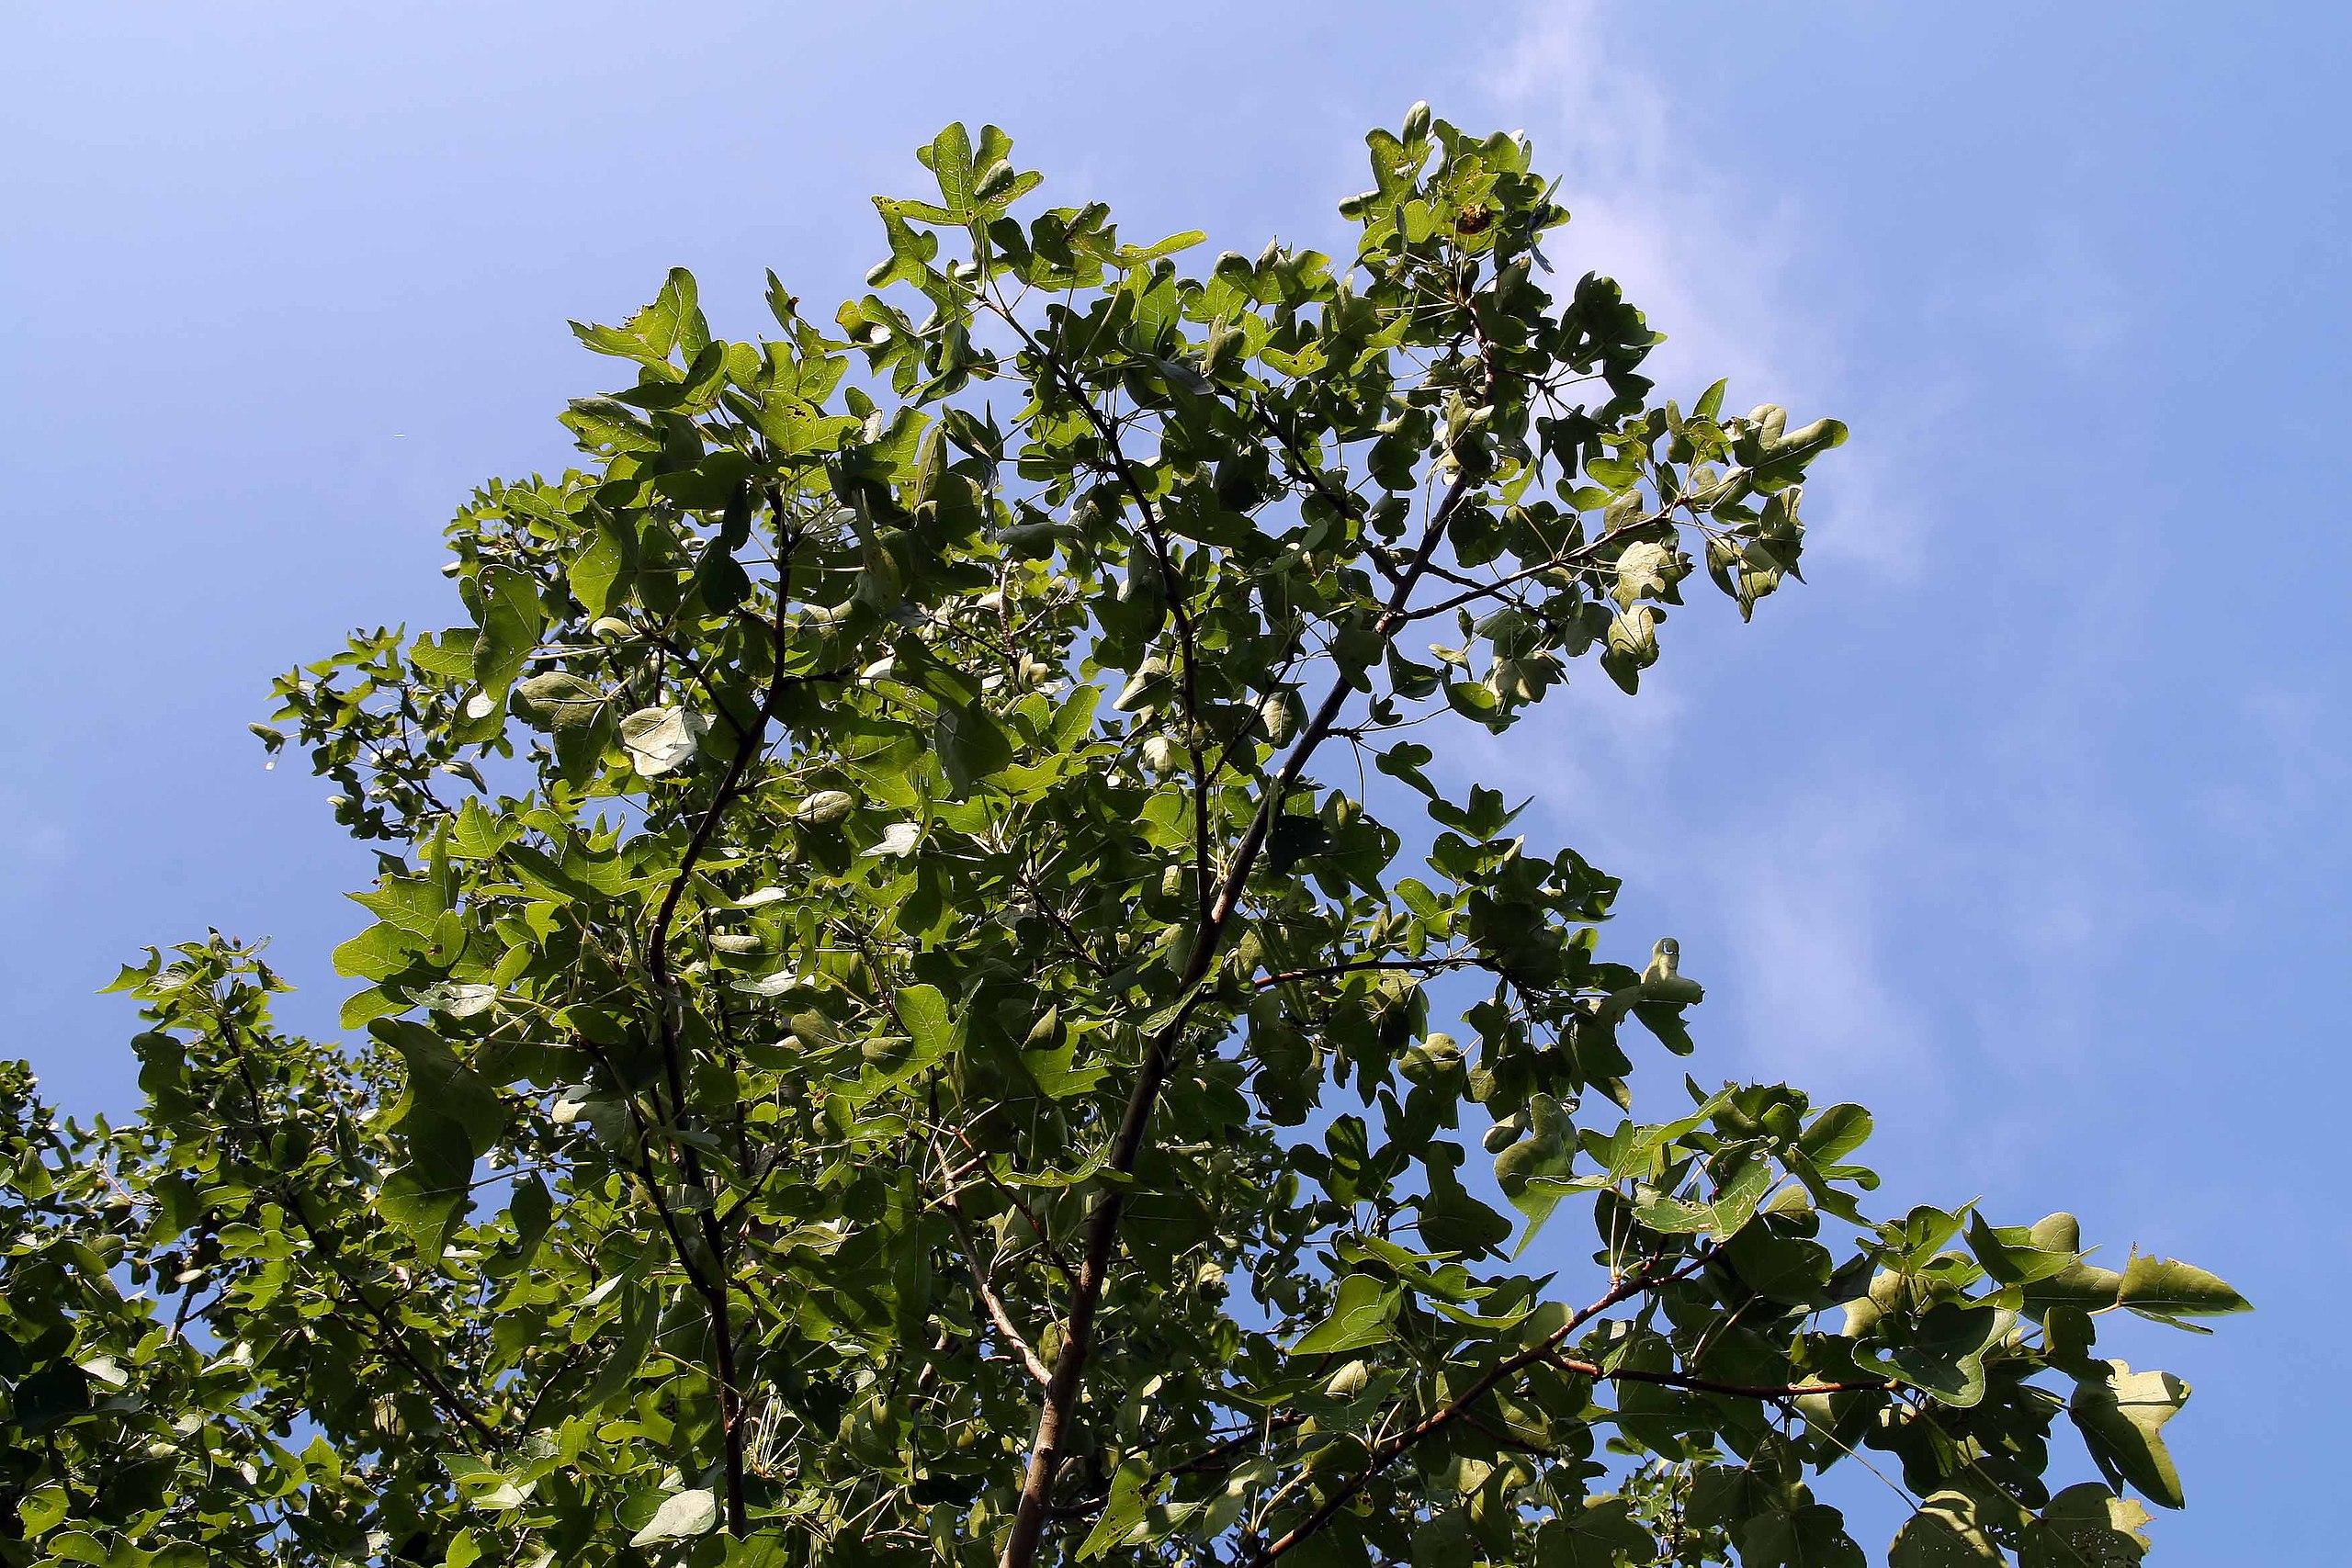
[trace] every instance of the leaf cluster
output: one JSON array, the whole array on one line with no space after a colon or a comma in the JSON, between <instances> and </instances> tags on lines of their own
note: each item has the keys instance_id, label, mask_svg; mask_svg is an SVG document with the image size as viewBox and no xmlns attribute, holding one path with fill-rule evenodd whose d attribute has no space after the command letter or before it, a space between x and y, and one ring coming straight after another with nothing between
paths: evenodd
<instances>
[{"instance_id":1,"label":"leaf cluster","mask_svg":"<svg viewBox=\"0 0 2352 1568\"><path fill-rule=\"evenodd\" d=\"M0 1562L637 1563L1816 1563L1861 1560L1814 1479L1873 1450L1916 1505L1896 1562L2136 1561L2145 1501L2183 1502L2162 1434L2187 1385L2098 1353L2097 1320L2120 1311L2177 1324L2246 1304L2217 1278L2169 1259L2094 1263L2067 1215L2004 1226L1964 1206L1873 1215L1868 1113L1777 1085L1699 1086L1667 1121L1636 1113L1635 1067L1694 1049L1685 1016L1703 997L1670 939L1627 963L1602 938L1618 884L1570 850L1532 847L1497 790L1455 787L1466 729L1503 735L1585 661L1633 694L1698 567L1744 617L1800 570L1805 478L1844 426L1653 396L1650 327L1606 277L1554 280L1544 245L1567 219L1521 138L1466 134L1421 108L1373 136L1352 256L1274 246L1185 269L1201 235L1127 243L1101 204L1038 209L1001 131L949 127L922 154L938 197L876 199L889 255L825 322L770 276L771 336L717 337L684 271L625 322L574 329L627 382L566 410L581 468L484 486L449 526L454 624L424 636L381 629L280 679L266 744L302 750L381 867L340 948L346 1048L277 1031L260 953L215 935L124 971L145 1018L140 1118L77 1126L7 1076L0 1381L12 1429L0 1490L23 1529ZM1592 1266L1566 1280L1517 1262L1542 1229L1586 1226ZM2051 1441L2064 1422L2105 1480L2052 1491Z\"/></svg>"}]
</instances>

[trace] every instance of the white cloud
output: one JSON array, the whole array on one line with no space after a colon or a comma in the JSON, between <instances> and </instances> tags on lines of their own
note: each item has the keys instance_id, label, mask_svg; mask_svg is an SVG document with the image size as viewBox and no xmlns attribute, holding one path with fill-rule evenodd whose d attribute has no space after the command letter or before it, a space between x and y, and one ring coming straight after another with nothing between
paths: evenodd
<instances>
[{"instance_id":1,"label":"white cloud","mask_svg":"<svg viewBox=\"0 0 2352 1568\"><path fill-rule=\"evenodd\" d=\"M1630 866L1646 853L1649 836L1624 808L1626 799L1654 796L1673 762L1688 704L1669 682L1648 681L1639 699L1629 699L1603 676L1594 662L1572 665L1568 685L1548 695L1541 716L1498 736L1466 726L1456 747L1441 752L1434 767L1457 794L1474 781L1501 791L1512 806L1532 797L1540 811L1573 834L1578 851L1607 870Z\"/></svg>"},{"instance_id":2,"label":"white cloud","mask_svg":"<svg viewBox=\"0 0 2352 1568\"><path fill-rule=\"evenodd\" d=\"M1894 924L1894 897L1922 836L1894 803L1895 791L1866 784L1810 799L1758 838L1727 840L1707 857L1706 873L1725 931L1736 940L1716 994L1738 1026L1729 1034L1750 1074L1779 1077L1799 1063L1801 1085L1824 1094L1871 1096L1893 1084L1917 1094L1935 1065L1925 1024L1894 987L1901 967L1884 949Z\"/></svg>"},{"instance_id":3,"label":"white cloud","mask_svg":"<svg viewBox=\"0 0 2352 1568\"><path fill-rule=\"evenodd\" d=\"M1994 263L1976 299L1956 291L1942 302L1951 308L1980 315L1989 325L2023 344L2036 344L2059 366L2076 374L2092 370L2126 338L2132 322L2122 286L2084 224L2067 218L2047 215L2038 222L1996 241Z\"/></svg>"},{"instance_id":4,"label":"white cloud","mask_svg":"<svg viewBox=\"0 0 2352 1568\"><path fill-rule=\"evenodd\" d=\"M2032 657L1997 702L1968 700L1891 754L1837 717L1787 731L1735 789L1723 783L1727 759L1690 729L1713 725L1746 677L1697 658L1699 632L1625 703L1590 669L1535 720L1463 756L1467 772L1539 801L1536 838L1560 832L1627 883L1627 919L1679 929L1690 969L1712 987L1703 1032L1723 1070L1790 1077L1815 1091L1880 1100L1926 1136L1963 1100L1978 1135L2007 1135L1999 1099L2020 1083L2062 1084L2094 1066L2101 983L2151 925L2197 918L2165 892L2100 746L2101 716L2152 603L2145 566L2122 554L2075 573L2060 616L2035 579L2018 583ZM1525 128L1574 219L1549 248L1562 274L1605 271L1669 338L1650 363L1663 394L1687 398L1722 374L1738 408L1767 400L1846 419L1856 434L1806 502L1815 588L1883 615L1918 590L1939 542L2036 570L2036 544L2000 533L2028 519L1971 517L1923 489L1977 393L1951 333L1905 332L1899 389L1872 398L1859 332L1871 281L1790 187L1734 172L1687 106L1708 84L1665 78L1645 64L1642 10L1600 0L1530 4L1482 76L1488 118ZM2060 369L2080 369L2128 330L2115 283L2087 231L2047 223L2001 236L1998 266L1969 299L1929 298L1937 284L1886 281L1906 322L1960 309L1984 328L2017 330L2052 344ZM1611 948L1645 949L1652 930L1612 932ZM1962 953L1978 964L1973 980L1951 972Z\"/></svg>"},{"instance_id":5,"label":"white cloud","mask_svg":"<svg viewBox=\"0 0 2352 1568\"><path fill-rule=\"evenodd\" d=\"M2325 825L2339 815L2352 780L2352 765L2340 745L2346 724L2343 701L2326 699L2307 687L2265 681L2251 687L2214 730L2233 739L2221 780L2205 792L2207 818L2245 854L2275 860L2291 857L2306 867L2313 863L2315 848L2329 841Z\"/></svg>"},{"instance_id":6,"label":"white cloud","mask_svg":"<svg viewBox=\"0 0 2352 1568\"><path fill-rule=\"evenodd\" d=\"M0 886L27 899L51 886L53 874L68 866L73 859L74 840L66 823L45 810L37 797L8 787L0 787L0 822L7 826L7 847L0 855L0 867L6 867L6 874L0 874Z\"/></svg>"},{"instance_id":7,"label":"white cloud","mask_svg":"<svg viewBox=\"0 0 2352 1568\"><path fill-rule=\"evenodd\" d=\"M1563 174L1562 198L1573 220L1548 250L1564 275L1598 270L1618 279L1655 328L1668 334L1648 367L1665 394L1689 400L1718 376L1727 378L1734 407L1781 401L1800 420L1832 412L1870 435L1838 455L1836 496L1815 505L1808 554L1906 581L1917 574L1926 545L1924 512L1903 494L1883 455L1898 451L1940 399L1912 387L1908 410L1892 429L1847 386L1835 319L1805 288L1823 289L1826 258L1805 252L1806 218L1797 202L1727 181L1704 148L1693 144L1665 85L1638 66L1639 54L1612 35L1615 23L1639 21L1638 10L1585 0L1527 6L1518 31L1491 62L1484 84L1502 116L1521 116L1544 166Z\"/></svg>"},{"instance_id":8,"label":"white cloud","mask_svg":"<svg viewBox=\"0 0 2352 1568\"><path fill-rule=\"evenodd\" d=\"M1741 187L1692 139L1669 91L1617 34L1641 19L1634 9L1574 0L1529 7L1485 77L1497 113L1525 127L1543 166L1560 172L1572 222L1547 248L1564 276L1596 270L1615 277L1667 340L1648 365L1664 394L1689 400L1718 376L1728 378L1733 406L1781 401L1799 419L1833 412L1869 434L1838 453L1835 478L1810 504L1809 558L1898 583L1917 575L1924 547L1924 516L1884 460L1913 431L1874 428L1847 385L1836 318L1815 291L1826 268L1805 252L1806 217L1792 197ZM1600 864L1631 877L1630 895L1654 878L1677 906L1703 907L1721 952L1692 965L1713 987L1724 1066L1815 1080L1816 1089L1863 1090L1926 1062L1921 1021L1896 994L1883 951L1888 899L1918 834L1887 789L1852 788L1765 803L1742 825L1701 816L1675 785L1694 677L1661 665L1629 703L1589 669L1539 719L1464 760L1481 777L1538 796L1541 809Z\"/></svg>"},{"instance_id":9,"label":"white cloud","mask_svg":"<svg viewBox=\"0 0 2352 1568\"><path fill-rule=\"evenodd\" d=\"M1573 222L1553 245L1555 264L1571 276L1590 268L1616 276L1669 340L1652 362L1669 377L1731 376L1735 391L1753 396L1778 368L1762 328L1774 279L1786 266L1795 215L1783 204L1769 208L1725 191L1675 130L1663 88L1606 39L1609 7L1577 0L1535 8L1499 60L1490 86L1505 110L1522 113L1545 167L1558 171ZM1729 219L1736 212L1744 220L1736 233Z\"/></svg>"}]
</instances>

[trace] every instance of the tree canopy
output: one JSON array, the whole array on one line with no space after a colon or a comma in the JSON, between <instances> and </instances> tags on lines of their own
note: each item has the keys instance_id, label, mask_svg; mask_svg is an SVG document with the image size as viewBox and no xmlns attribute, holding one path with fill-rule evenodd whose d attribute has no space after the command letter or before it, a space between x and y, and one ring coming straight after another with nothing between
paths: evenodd
<instances>
[{"instance_id":1,"label":"tree canopy","mask_svg":"<svg viewBox=\"0 0 2352 1568\"><path fill-rule=\"evenodd\" d=\"M1633 694L1699 569L1743 618L1799 575L1806 476L1847 431L1768 404L1732 413L1722 383L1665 401L1642 369L1658 336L1607 277L1556 278L1542 247L1568 218L1521 138L1465 134L1421 107L1369 140L1374 188L1345 202L1352 255L1273 245L1186 270L1200 233L1132 243L1101 204L1040 209L1002 131L950 127L920 153L937 196L876 199L889 255L826 321L770 275L773 337L716 338L683 270L623 324L574 327L626 384L568 408L582 467L483 487L449 525L455 624L425 637L381 629L280 679L266 745L305 751L380 870L336 959L347 1042L283 1032L261 948L213 933L126 967L144 1106L128 1121L64 1119L17 1066L0 1074L0 1508L19 1522L0 1563L629 1564L1840 1564L1864 1561L1816 1479L1843 1466L1910 1499L1893 1563L2129 1563L2182 1489L2163 1438L2188 1386L2099 1352L2103 1314L2188 1322L2246 1305L2212 1274L2156 1256L2092 1261L2071 1217L1872 1210L1869 1112L1780 1085L1697 1082L1678 944L1609 932L1617 882L1570 850L1530 843L1498 790L1460 784L1476 731L1501 736L1585 663Z\"/></svg>"}]
</instances>

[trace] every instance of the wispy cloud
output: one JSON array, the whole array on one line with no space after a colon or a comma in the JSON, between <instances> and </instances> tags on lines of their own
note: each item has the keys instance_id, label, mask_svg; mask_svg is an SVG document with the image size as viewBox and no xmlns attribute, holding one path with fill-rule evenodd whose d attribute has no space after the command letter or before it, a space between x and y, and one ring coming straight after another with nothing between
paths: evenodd
<instances>
[{"instance_id":1,"label":"wispy cloud","mask_svg":"<svg viewBox=\"0 0 2352 1568\"><path fill-rule=\"evenodd\" d=\"M0 786L0 823L6 824L7 846L0 852L0 900L31 902L49 894L57 874L68 866L73 857L73 839L66 824L33 796L11 787Z\"/></svg>"},{"instance_id":2,"label":"wispy cloud","mask_svg":"<svg viewBox=\"0 0 2352 1568\"><path fill-rule=\"evenodd\" d=\"M1995 242L1992 265L1974 298L1954 293L1941 301L1947 307L1982 316L1989 326L2024 343L2038 344L2062 367L2077 373L2092 369L2122 340L2131 325L2130 309L2120 283L2084 225L2064 216L2048 215Z\"/></svg>"},{"instance_id":3,"label":"wispy cloud","mask_svg":"<svg viewBox=\"0 0 2352 1568\"><path fill-rule=\"evenodd\" d=\"M1793 1056L1809 1088L1866 1097L1896 1083L1917 1092L1938 1068L1926 1022L1900 993L1900 967L1887 950L1904 867L1917 855L1921 835L1893 791L1860 781L1837 792L1810 798L1751 840L1730 839L1713 847L1705 864L1724 927L1736 940L1716 993L1733 1020L1734 1056L1747 1076L1774 1077L1789 1072Z\"/></svg>"},{"instance_id":4,"label":"wispy cloud","mask_svg":"<svg viewBox=\"0 0 2352 1568\"><path fill-rule=\"evenodd\" d=\"M1726 1067L1834 1080L1861 1089L1891 1070L1916 1074L1926 1055L1920 1021L1898 996L1882 944L1889 887L1917 829L1885 793L1860 787L1768 805L1747 825L1694 818L1673 784L1690 751L1683 739L1691 684L1663 666L1630 704L1595 676L1568 688L1542 719L1467 760L1483 776L1535 795L1544 815L1605 866L1688 890L1676 901L1709 910L1714 941L1729 946L1701 965L1721 1001ZM1832 313L1803 294L1804 215L1789 198L1736 187L1690 136L1668 90L1615 36L1635 13L1585 0L1528 7L1485 78L1496 109L1525 127L1544 166L1560 171L1572 222L1550 249L1561 272L1601 271L1616 278L1668 339L1650 362L1663 391L1688 400L1718 376L1727 377L1735 406L1779 400L1801 419L1831 411L1856 422ZM1839 454L1834 509L1816 506L1809 554L1896 582L1916 576L1924 547L1923 514L1871 451L1896 450L1883 433Z\"/></svg>"},{"instance_id":5,"label":"wispy cloud","mask_svg":"<svg viewBox=\"0 0 2352 1568\"><path fill-rule=\"evenodd\" d=\"M1664 392L1689 400L1716 377L1727 378L1734 406L1781 401L1800 420L1830 412L1853 423L1869 418L1847 383L1836 319L1801 288L1806 216L1794 201L1726 181L1708 150L1693 141L1666 85L1644 69L1619 36L1637 11L1589 0L1527 6L1516 32L1491 62L1484 83L1500 114L1521 117L1546 167L1560 171L1572 221L1552 249L1562 272L1600 271L1618 279L1667 340L1650 362ZM1838 491L1811 552L1903 580L1917 575L1925 547L1923 513L1869 451L1850 447L1839 457ZM1912 429L1873 431L1875 451L1894 452Z\"/></svg>"},{"instance_id":6,"label":"wispy cloud","mask_svg":"<svg viewBox=\"0 0 2352 1568\"><path fill-rule=\"evenodd\" d=\"M2014 395L1968 355L1981 335L2048 343L2060 374L2093 365L2132 331L2094 231L2035 221L1987 240L1986 265L1958 277L1877 279L1841 249L1833 219L1709 142L1705 117L1686 107L1707 84L1664 78L1637 46L1644 13L1602 0L1529 5L1480 77L1487 118L1524 127L1574 218L1550 249L1561 272L1613 275L1668 339L1651 361L1663 393L1687 399L1722 374L1737 407L1770 399L1802 418L1834 412L1857 433L1806 503L1812 588L1771 617L1787 652L1852 654L1824 614L1867 615L1883 636L1917 621L1923 637L1965 639L1890 648L1889 671L1939 706L1920 712L1883 685L1812 682L1828 707L1744 740L1757 755L1727 755L1717 730L1740 722L1746 669L1703 605L1669 629L1668 658L1627 703L1589 669L1535 720L1461 757L1464 771L1537 800L1531 833L1565 838L1628 880L1619 957L1670 929L1711 993L1702 1022L1708 1071L1788 1077L1817 1092L1877 1100L1928 1145L1963 1122L1978 1140L2026 1136L2019 1089L2055 1094L2098 1073L2115 992L2135 943L2154 929L2199 919L2151 853L2149 822L2120 779L2107 700L2143 656L2155 587L2143 555L2117 550L2057 570L2046 511L1984 488L1975 453L1952 450L1955 431L1983 435L1987 399ZM1930 581L2006 572L1992 622L1969 623ZM2298 732L2292 703L2267 714L2281 738ZM1981 684L1953 680L1954 657L1981 663Z\"/></svg>"}]
</instances>

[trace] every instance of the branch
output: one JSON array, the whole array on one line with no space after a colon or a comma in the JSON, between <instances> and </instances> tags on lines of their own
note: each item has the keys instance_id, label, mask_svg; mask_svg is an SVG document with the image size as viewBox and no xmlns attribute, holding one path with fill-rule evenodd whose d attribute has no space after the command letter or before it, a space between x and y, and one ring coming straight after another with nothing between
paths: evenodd
<instances>
[{"instance_id":1,"label":"branch","mask_svg":"<svg viewBox=\"0 0 2352 1568\"><path fill-rule=\"evenodd\" d=\"M1477 964L1476 954L1462 953L1426 958L1363 959L1269 974L1256 978L1251 984L1261 989L1307 979L1333 977L1354 973L1385 970L1399 970L1430 974Z\"/></svg>"},{"instance_id":2,"label":"branch","mask_svg":"<svg viewBox=\"0 0 2352 1568\"><path fill-rule=\"evenodd\" d=\"M1267 1437L1271 1428L1283 1428L1301 1424L1307 1418L1297 1411L1285 1411L1268 1416L1263 1427L1255 1424L1227 1438L1195 1458L1165 1467L1164 1474L1187 1474L1219 1472L1231 1469L1240 1454Z\"/></svg>"},{"instance_id":3,"label":"branch","mask_svg":"<svg viewBox=\"0 0 2352 1568\"><path fill-rule=\"evenodd\" d=\"M953 1188L947 1192L946 1210L971 1271L974 1290L1001 1337L1015 1351L1034 1379L1042 1385L1050 1383L1051 1372L1017 1325L981 1269L978 1250Z\"/></svg>"},{"instance_id":4,"label":"branch","mask_svg":"<svg viewBox=\"0 0 2352 1568\"><path fill-rule=\"evenodd\" d=\"M1287 795L1335 722L1353 686L1353 676L1341 670L1260 803L1216 896L1204 910L1190 960L1176 984L1180 999L1166 1022L1149 1036L1107 1164L1118 1176L1132 1176L1147 1140L1150 1118L1170 1066L1172 1053L1200 997L1200 987ZM1099 1192L1086 1218L1084 1249L1065 1325L1064 1341L1044 1398L1020 1500L1001 1561L1001 1568L1031 1568L1051 1508L1051 1491L1069 1416L1076 1404L1126 1195L1125 1184L1114 1182ZM1403 624L1409 596L1439 548L1453 515L1477 488L1467 473L1459 473L1430 517L1411 565L1397 582L1373 631L1383 643Z\"/></svg>"},{"instance_id":5,"label":"branch","mask_svg":"<svg viewBox=\"0 0 2352 1568\"><path fill-rule=\"evenodd\" d=\"M1608 1292L1567 1319L1555 1333L1498 1363L1460 1395L1375 1446L1365 1467L1335 1489L1306 1518L1250 1559L1247 1568L1262 1568L1293 1550L1318 1531L1390 1463L1421 1441L1467 1416L1476 1404L1500 1384L1531 1364L1551 1359L1557 1347L1600 1314L1650 1288L1677 1277L1674 1271L1661 1276L1638 1269L1619 1280Z\"/></svg>"},{"instance_id":6,"label":"branch","mask_svg":"<svg viewBox=\"0 0 2352 1568\"><path fill-rule=\"evenodd\" d=\"M1074 1272L1054 1245L1046 1224L1020 1192L999 1179L986 1153L978 1148L964 1127L950 1127L949 1132L972 1153L973 1158L956 1169L956 1176L976 1168L994 1190L1021 1214L1035 1235L1038 1250L1067 1282L1074 1277Z\"/></svg>"},{"instance_id":7,"label":"branch","mask_svg":"<svg viewBox=\"0 0 2352 1568\"><path fill-rule=\"evenodd\" d=\"M1485 600L1499 597L1506 589L1550 571L1573 569L1588 570L1592 563L1588 558L1605 546L1617 541L1631 531L1670 520L1663 512L1614 529L1577 547L1505 574L1490 583L1474 584L1469 591L1414 610L1403 618L1408 622L1425 619ZM1450 581L1466 581L1456 574L1440 572Z\"/></svg>"},{"instance_id":8,"label":"branch","mask_svg":"<svg viewBox=\"0 0 2352 1568\"><path fill-rule=\"evenodd\" d=\"M1727 1396L1776 1401L1806 1396L1857 1392L1890 1392L1900 1385L1893 1380L1827 1381L1780 1385L1757 1385L1723 1382L1679 1372L1603 1368L1595 1363L1555 1354L1547 1359L1562 1371L1602 1381L1644 1383Z\"/></svg>"},{"instance_id":9,"label":"branch","mask_svg":"<svg viewBox=\"0 0 2352 1568\"><path fill-rule=\"evenodd\" d=\"M191 1315L199 1286L206 1281L200 1275L184 1282L171 1326L172 1337L176 1339L183 1336L186 1325ZM208 1245L215 1233L212 1213L208 1210L197 1228L195 1235L185 1253L189 1270L193 1271L198 1252Z\"/></svg>"},{"instance_id":10,"label":"branch","mask_svg":"<svg viewBox=\"0 0 2352 1568\"><path fill-rule=\"evenodd\" d=\"M1191 612L1170 557L1166 536L1148 496L1122 449L1115 423L1107 419L1086 395L1069 368L1007 310L997 304L996 310L1077 404L1109 454L1113 469L1138 508L1178 636L1182 663L1180 696L1186 726L1185 743L1192 767L1195 897L1204 913L1209 897L1209 826L1207 795L1210 783L1199 739L1199 701L1196 678L1197 645Z\"/></svg>"},{"instance_id":11,"label":"branch","mask_svg":"<svg viewBox=\"0 0 2352 1568\"><path fill-rule=\"evenodd\" d=\"M1282 449L1285 468L1290 471L1295 481L1306 485L1361 525L1366 521L1362 502L1351 492L1333 489L1326 480L1322 473L1306 461L1291 436L1261 403L1252 405L1258 423L1273 436Z\"/></svg>"},{"instance_id":12,"label":"branch","mask_svg":"<svg viewBox=\"0 0 2352 1568\"><path fill-rule=\"evenodd\" d=\"M585 1349L587 1341L569 1345L559 1358L555 1366L547 1375L538 1392L522 1412L517 1422L518 1426L527 1430L541 1404L559 1385L564 1376Z\"/></svg>"},{"instance_id":13,"label":"branch","mask_svg":"<svg viewBox=\"0 0 2352 1568\"><path fill-rule=\"evenodd\" d=\"M492 1438L489 1427L461 1399L448 1382L407 1348L401 1329L385 1308L379 1306L345 1269L332 1235L313 1224L299 1193L288 1188L283 1190L294 1218L335 1278L378 1322L384 1333L383 1347L415 1374L444 1409L487 1442Z\"/></svg>"},{"instance_id":14,"label":"branch","mask_svg":"<svg viewBox=\"0 0 2352 1568\"><path fill-rule=\"evenodd\" d=\"M739 738L748 737L750 730L724 701L705 670L690 652L659 629L650 627L645 630L645 637L667 655L678 660L702 690L715 710Z\"/></svg>"},{"instance_id":15,"label":"branch","mask_svg":"<svg viewBox=\"0 0 2352 1568\"><path fill-rule=\"evenodd\" d=\"M1464 1419L1468 1425L1501 1447L1547 1459L1554 1457L1554 1450L1519 1437L1496 1426L1473 1411L1464 1411Z\"/></svg>"},{"instance_id":16,"label":"branch","mask_svg":"<svg viewBox=\"0 0 2352 1568\"><path fill-rule=\"evenodd\" d=\"M411 1370L447 1415L466 1426L486 1443L492 1439L490 1428L442 1376L409 1349L401 1328L387 1309L375 1302L346 1269L333 1235L314 1225L300 1190L289 1182L279 1185L289 1213L335 1279L378 1323L382 1333L381 1347ZM224 1018L220 1023L231 1045L236 1069L253 1104L256 1123L266 1122L267 1115L257 1081L230 1023Z\"/></svg>"},{"instance_id":17,"label":"branch","mask_svg":"<svg viewBox=\"0 0 2352 1568\"><path fill-rule=\"evenodd\" d=\"M795 679L786 671L791 559L799 540L788 534L779 539L776 604L770 630L772 668L766 691L752 725L743 731L710 804L689 840L675 875L665 891L648 936L648 954L673 1124L684 1131L688 1115L674 977L670 964L667 942L684 890L726 812L739 795L752 760L764 750L768 728ZM717 1221L715 1205L705 1203L697 1219L704 1241L712 1255L712 1280L704 1295L711 1315L718 1378L721 1393L721 1422L729 1530L739 1538L749 1529L742 1442L741 1386L736 1372L729 1299L729 1279L724 1232ZM707 1185L695 1145L683 1138L671 1138L688 1179L707 1195ZM697 1275L673 1225L669 1227L690 1278ZM771 508L782 528L781 498L770 493Z\"/></svg>"}]
</instances>

